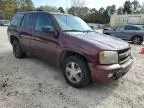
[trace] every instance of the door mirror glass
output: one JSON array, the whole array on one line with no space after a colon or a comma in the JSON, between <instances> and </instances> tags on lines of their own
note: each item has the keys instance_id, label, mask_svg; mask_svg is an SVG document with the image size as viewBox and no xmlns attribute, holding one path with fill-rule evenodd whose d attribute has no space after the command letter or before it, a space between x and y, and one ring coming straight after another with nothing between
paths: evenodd
<instances>
[{"instance_id":1,"label":"door mirror glass","mask_svg":"<svg viewBox=\"0 0 144 108\"><path fill-rule=\"evenodd\" d=\"M50 33L53 34L54 32L54 28L53 28L49 26L44 26L43 28L42 26L42 31L46 33Z\"/></svg>"},{"instance_id":2,"label":"door mirror glass","mask_svg":"<svg viewBox=\"0 0 144 108\"><path fill-rule=\"evenodd\" d=\"M55 38L58 38L58 34L57 29L56 31L53 27L49 26L46 26L42 27L42 30L43 32L53 34Z\"/></svg>"}]
</instances>

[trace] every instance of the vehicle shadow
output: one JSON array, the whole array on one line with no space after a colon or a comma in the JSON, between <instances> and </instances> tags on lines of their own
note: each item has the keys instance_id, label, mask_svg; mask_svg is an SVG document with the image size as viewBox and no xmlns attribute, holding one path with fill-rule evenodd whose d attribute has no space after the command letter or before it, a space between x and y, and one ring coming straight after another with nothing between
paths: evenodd
<instances>
[{"instance_id":1,"label":"vehicle shadow","mask_svg":"<svg viewBox=\"0 0 144 108\"><path fill-rule=\"evenodd\" d=\"M13 63L13 67L14 66L20 65L19 70L22 76L24 73L26 77L30 77L35 79L39 81L40 82L47 82L42 85L45 86L44 91L47 93L49 93L48 89L53 88L53 90L52 92L59 94L60 94L60 99L62 98L64 102L68 100L74 103L81 104L81 105L86 104L93 104L98 105L106 99L107 99L112 95L113 95L115 88L119 85L119 81L111 82L106 84L98 83L100 82L95 82L88 86L84 88L76 88L72 87L68 84L66 82L63 76L63 74L59 67L52 65L51 64L40 59L35 57L29 56L23 59L16 59L12 54L12 52L8 51L10 52L5 53L5 55L4 57L9 57ZM6 59L8 58L4 58ZM46 93L45 95L47 95ZM47 85L49 86L46 86Z\"/></svg>"},{"instance_id":2,"label":"vehicle shadow","mask_svg":"<svg viewBox=\"0 0 144 108\"><path fill-rule=\"evenodd\" d=\"M54 85L55 89L59 89L57 90L62 91L63 95L73 98L77 101L85 101L86 103L90 100L93 100L94 104L97 105L99 104L112 95L113 95L115 88L119 85L119 81L115 81L107 83L106 84L98 82L94 82L90 85L86 87L82 88L76 88L72 87L68 84L66 82L63 76L63 74L60 68L56 66L49 64L49 63L42 60L38 58L32 57L27 58L30 59L32 62L37 63L42 66L43 70L44 71L38 72L37 70L39 69L36 69L36 71L33 70L32 73L30 73L32 76L33 77L40 79L44 81L52 82L52 85Z\"/></svg>"}]
</instances>

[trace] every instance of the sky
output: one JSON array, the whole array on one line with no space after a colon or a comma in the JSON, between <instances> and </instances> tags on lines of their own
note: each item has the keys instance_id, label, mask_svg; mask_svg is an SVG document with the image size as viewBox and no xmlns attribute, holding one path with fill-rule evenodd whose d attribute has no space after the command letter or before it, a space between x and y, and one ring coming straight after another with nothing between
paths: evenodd
<instances>
[{"instance_id":1,"label":"sky","mask_svg":"<svg viewBox=\"0 0 144 108\"><path fill-rule=\"evenodd\" d=\"M94 8L98 9L102 7L104 7L105 9L106 6L115 4L117 7L124 5L122 4L127 0L85 0L86 2L86 6L90 8ZM37 7L45 5L48 5L58 7L65 7L63 8L70 7L71 6L72 0L39 0L41 1L37 0L32 0L35 6ZM144 0L137 0L141 3L144 2Z\"/></svg>"}]
</instances>

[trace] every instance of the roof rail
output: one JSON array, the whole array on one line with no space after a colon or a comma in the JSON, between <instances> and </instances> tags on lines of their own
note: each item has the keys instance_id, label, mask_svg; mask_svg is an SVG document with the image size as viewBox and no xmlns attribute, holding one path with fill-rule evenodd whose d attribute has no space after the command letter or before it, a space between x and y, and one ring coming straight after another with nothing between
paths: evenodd
<instances>
[{"instance_id":1,"label":"roof rail","mask_svg":"<svg viewBox=\"0 0 144 108\"><path fill-rule=\"evenodd\" d=\"M30 11L45 11L42 9L38 8L33 10L27 10Z\"/></svg>"}]
</instances>

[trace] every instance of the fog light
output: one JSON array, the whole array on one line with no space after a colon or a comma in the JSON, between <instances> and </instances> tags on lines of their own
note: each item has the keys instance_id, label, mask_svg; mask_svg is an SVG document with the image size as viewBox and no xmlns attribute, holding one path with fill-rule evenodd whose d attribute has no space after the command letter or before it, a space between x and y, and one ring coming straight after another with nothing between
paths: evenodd
<instances>
[{"instance_id":1,"label":"fog light","mask_svg":"<svg viewBox=\"0 0 144 108\"><path fill-rule=\"evenodd\" d=\"M108 73L108 78L109 78L113 77L113 73L109 74Z\"/></svg>"}]
</instances>

